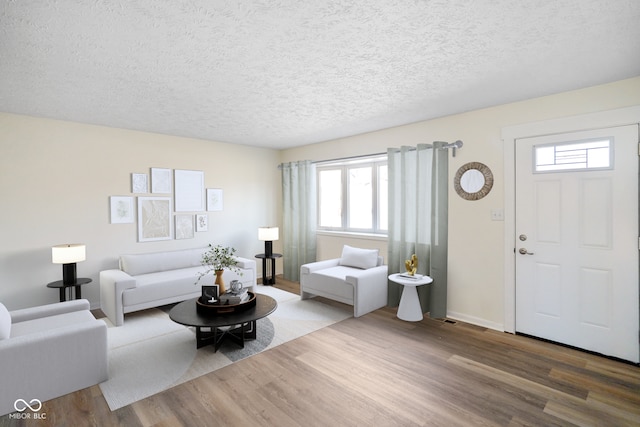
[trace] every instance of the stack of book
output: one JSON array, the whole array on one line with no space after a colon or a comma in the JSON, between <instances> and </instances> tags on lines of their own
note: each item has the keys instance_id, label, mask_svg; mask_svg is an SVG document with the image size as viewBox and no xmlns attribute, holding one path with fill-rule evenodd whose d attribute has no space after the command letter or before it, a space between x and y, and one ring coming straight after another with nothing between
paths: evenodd
<instances>
[{"instance_id":1,"label":"stack of book","mask_svg":"<svg viewBox=\"0 0 640 427\"><path fill-rule=\"evenodd\" d=\"M220 303L224 305L228 304L229 305L233 305L240 304L249 300L250 296L245 288L237 293L229 292L224 293L220 297Z\"/></svg>"}]
</instances>

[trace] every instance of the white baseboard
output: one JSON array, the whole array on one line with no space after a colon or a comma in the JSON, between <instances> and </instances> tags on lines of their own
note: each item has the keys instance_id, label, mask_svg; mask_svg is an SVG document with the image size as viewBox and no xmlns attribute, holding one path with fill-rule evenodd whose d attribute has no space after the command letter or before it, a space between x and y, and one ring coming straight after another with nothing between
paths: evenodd
<instances>
[{"instance_id":1,"label":"white baseboard","mask_svg":"<svg viewBox=\"0 0 640 427\"><path fill-rule=\"evenodd\" d=\"M505 331L503 324L489 321L485 319L467 315L466 314L449 311L447 313L447 317L454 320L458 320L464 322L479 326L484 327L498 331L503 332Z\"/></svg>"}]
</instances>

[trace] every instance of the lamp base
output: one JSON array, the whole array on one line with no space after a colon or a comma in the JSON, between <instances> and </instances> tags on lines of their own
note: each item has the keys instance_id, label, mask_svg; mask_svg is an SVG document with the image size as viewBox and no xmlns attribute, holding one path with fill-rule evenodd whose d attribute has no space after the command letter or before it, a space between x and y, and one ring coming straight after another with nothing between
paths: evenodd
<instances>
[{"instance_id":1,"label":"lamp base","mask_svg":"<svg viewBox=\"0 0 640 427\"><path fill-rule=\"evenodd\" d=\"M63 275L63 282L66 286L67 285L75 284L77 280L76 263L67 263L69 264L64 264L62 265Z\"/></svg>"},{"instance_id":2,"label":"lamp base","mask_svg":"<svg viewBox=\"0 0 640 427\"><path fill-rule=\"evenodd\" d=\"M265 256L267 257L271 257L273 254L272 243L274 242L270 241L265 241Z\"/></svg>"}]
</instances>

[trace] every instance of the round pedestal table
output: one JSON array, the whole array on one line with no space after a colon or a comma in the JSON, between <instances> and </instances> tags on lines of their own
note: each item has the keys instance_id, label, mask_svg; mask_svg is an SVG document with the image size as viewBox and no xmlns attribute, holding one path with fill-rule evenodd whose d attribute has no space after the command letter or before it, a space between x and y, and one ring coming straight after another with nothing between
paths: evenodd
<instances>
[{"instance_id":1,"label":"round pedestal table","mask_svg":"<svg viewBox=\"0 0 640 427\"><path fill-rule=\"evenodd\" d=\"M416 278L407 277L401 273L390 274L388 278L393 282L404 286L397 314L398 319L409 321L418 321L423 320L423 313L420 304L417 291L417 286L429 284L433 282L432 278L426 275Z\"/></svg>"}]
</instances>

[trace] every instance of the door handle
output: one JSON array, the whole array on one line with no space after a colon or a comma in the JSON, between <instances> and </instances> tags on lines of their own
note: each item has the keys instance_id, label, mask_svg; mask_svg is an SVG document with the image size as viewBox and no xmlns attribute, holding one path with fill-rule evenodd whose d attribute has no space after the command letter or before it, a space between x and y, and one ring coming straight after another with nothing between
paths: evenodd
<instances>
[{"instance_id":1,"label":"door handle","mask_svg":"<svg viewBox=\"0 0 640 427\"><path fill-rule=\"evenodd\" d=\"M534 253L530 252L528 252L526 248L520 248L518 252L523 255L534 255Z\"/></svg>"}]
</instances>

